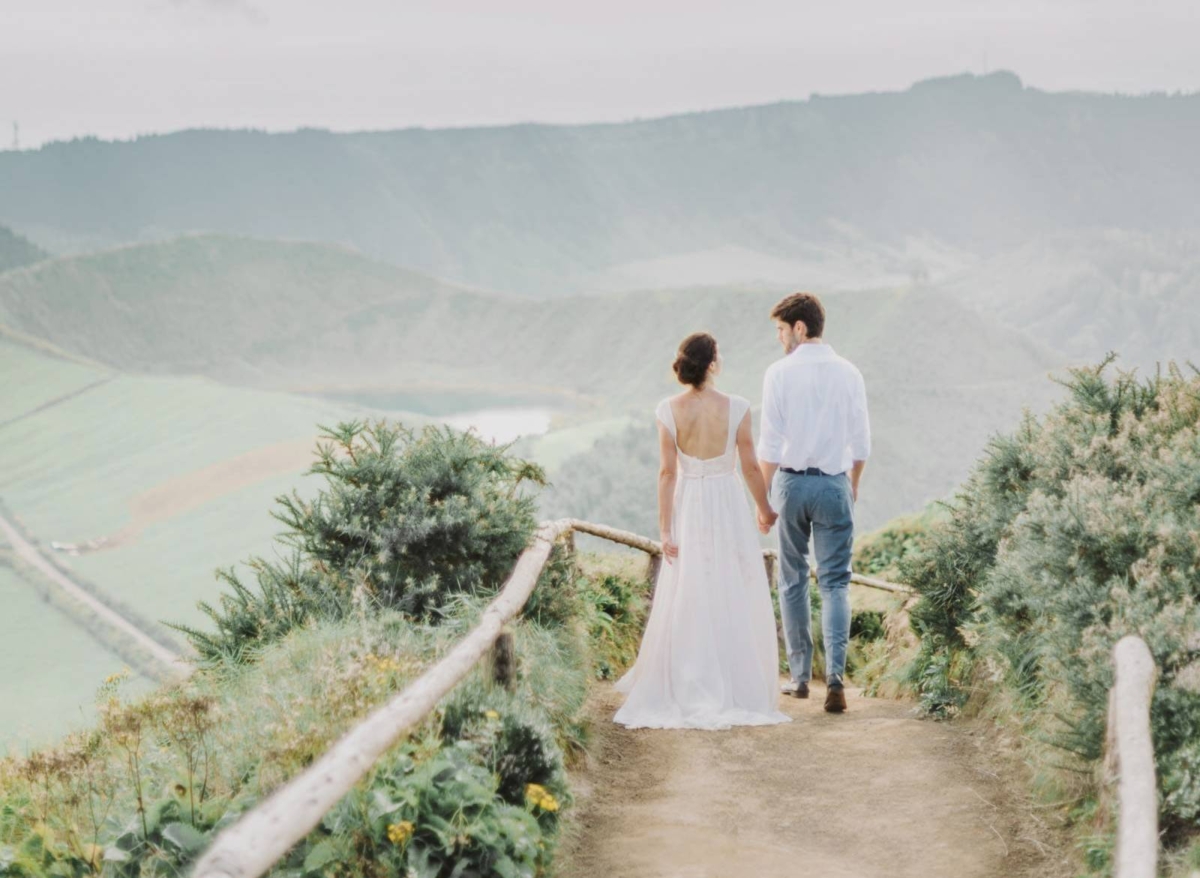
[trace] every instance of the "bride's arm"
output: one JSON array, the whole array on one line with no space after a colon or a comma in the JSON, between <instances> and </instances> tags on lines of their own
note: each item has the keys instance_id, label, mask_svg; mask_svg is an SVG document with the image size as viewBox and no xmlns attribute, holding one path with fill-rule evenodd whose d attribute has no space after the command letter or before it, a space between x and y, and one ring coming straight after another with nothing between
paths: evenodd
<instances>
[{"instance_id":1,"label":"bride's arm","mask_svg":"<svg viewBox=\"0 0 1200 878\"><path fill-rule=\"evenodd\" d=\"M658 425L660 444L660 466L658 484L658 499L660 538L663 544L664 554L669 560L677 556L678 550L672 536L674 495L677 476L677 451L674 438L661 422Z\"/></svg>"},{"instance_id":2,"label":"bride's arm","mask_svg":"<svg viewBox=\"0 0 1200 878\"><path fill-rule=\"evenodd\" d=\"M757 508L760 521L764 519L772 525L777 516L770 506L765 481L756 455L749 411L738 426L736 441L744 479Z\"/></svg>"}]
</instances>

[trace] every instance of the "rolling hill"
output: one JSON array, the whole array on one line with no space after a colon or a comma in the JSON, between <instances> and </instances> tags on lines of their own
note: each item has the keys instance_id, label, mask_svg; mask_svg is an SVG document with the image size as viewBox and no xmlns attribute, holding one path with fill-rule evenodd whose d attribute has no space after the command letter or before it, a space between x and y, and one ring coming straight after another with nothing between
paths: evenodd
<instances>
[{"instance_id":1,"label":"rolling hill","mask_svg":"<svg viewBox=\"0 0 1200 878\"><path fill-rule=\"evenodd\" d=\"M548 296L592 290L792 277L827 278L831 287L889 285L911 275L936 277L962 267L963 254L994 255L1045 233L1111 227L1153 232L1200 225L1200 95L1136 97L1038 91L1009 73L931 79L902 92L830 97L619 124L399 131L352 134L305 130L287 134L198 130L111 143L85 139L0 155L0 220L58 253L203 231L348 244L371 256L470 286ZM708 276L679 278L675 267L704 265Z\"/></svg>"},{"instance_id":2,"label":"rolling hill","mask_svg":"<svg viewBox=\"0 0 1200 878\"><path fill-rule=\"evenodd\" d=\"M1200 359L1200 230L1151 234L1111 229L1093 232L1065 232L1040 238L988 260L937 285L942 291L1076 359L1097 360L1108 351L1119 351L1122 366L1150 370L1169 360Z\"/></svg>"},{"instance_id":3,"label":"rolling hill","mask_svg":"<svg viewBox=\"0 0 1200 878\"><path fill-rule=\"evenodd\" d=\"M199 236L74 258L64 258L0 277L0 312L13 328L121 371L163 375L198 373L220 381L270 390L304 391L338 398L371 397L377 406L396 408L423 389L430 394L471 393L479 400L532 400L558 409L563 426L652 411L653 402L676 388L668 367L680 337L704 327L718 334L727 363L723 387L757 401L762 371L779 354L767 314L781 288L708 288L585 296L554 300L519 299L470 291L414 275L332 247ZM862 510L872 524L921 505L954 485L991 432L1012 422L1024 405L1040 406L1054 391L1045 376L1063 361L1051 350L1002 327L940 291L910 289L827 293L830 341L861 367L871 387L877 442L879 492Z\"/></svg>"}]
</instances>

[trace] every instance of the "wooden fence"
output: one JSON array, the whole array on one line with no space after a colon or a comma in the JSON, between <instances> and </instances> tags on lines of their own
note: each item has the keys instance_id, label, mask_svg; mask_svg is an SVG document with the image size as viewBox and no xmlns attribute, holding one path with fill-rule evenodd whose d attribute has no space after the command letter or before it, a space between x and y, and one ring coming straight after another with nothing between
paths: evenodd
<instances>
[{"instance_id":1,"label":"wooden fence","mask_svg":"<svg viewBox=\"0 0 1200 878\"><path fill-rule=\"evenodd\" d=\"M1115 645L1113 655L1115 678L1109 697L1106 766L1109 777L1116 784L1117 812L1117 835L1114 868L1115 878L1156 878L1158 865L1158 802L1154 753L1151 735L1150 706L1158 672L1148 646L1140 637L1126 636Z\"/></svg>"},{"instance_id":2,"label":"wooden fence","mask_svg":"<svg viewBox=\"0 0 1200 878\"><path fill-rule=\"evenodd\" d=\"M439 701L455 687L496 644L505 624L518 614L531 595L556 542L580 532L644 551L650 558L650 575L656 574L663 550L660 542L603 525L571 519L542 523L495 599L485 611L478 625L436 664L335 743L321 758L218 836L193 871L194 878L258 878L317 826L324 815L369 771L378 759L436 707ZM870 577L853 575L852 583L898 593L911 593L909 588ZM775 551L766 550L763 559L772 578L777 559Z\"/></svg>"}]
</instances>

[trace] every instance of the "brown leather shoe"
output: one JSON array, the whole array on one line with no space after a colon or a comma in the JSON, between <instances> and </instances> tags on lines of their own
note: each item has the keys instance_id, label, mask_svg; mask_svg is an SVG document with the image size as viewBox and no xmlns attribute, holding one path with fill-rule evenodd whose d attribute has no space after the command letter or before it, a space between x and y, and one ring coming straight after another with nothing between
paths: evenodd
<instances>
[{"instance_id":1,"label":"brown leather shoe","mask_svg":"<svg viewBox=\"0 0 1200 878\"><path fill-rule=\"evenodd\" d=\"M810 695L808 682L790 682L781 686L781 690L784 694L801 699L807 699Z\"/></svg>"},{"instance_id":2,"label":"brown leather shoe","mask_svg":"<svg viewBox=\"0 0 1200 878\"><path fill-rule=\"evenodd\" d=\"M828 688L824 704L824 711L832 713L843 713L847 708L844 687L839 685L833 685Z\"/></svg>"}]
</instances>

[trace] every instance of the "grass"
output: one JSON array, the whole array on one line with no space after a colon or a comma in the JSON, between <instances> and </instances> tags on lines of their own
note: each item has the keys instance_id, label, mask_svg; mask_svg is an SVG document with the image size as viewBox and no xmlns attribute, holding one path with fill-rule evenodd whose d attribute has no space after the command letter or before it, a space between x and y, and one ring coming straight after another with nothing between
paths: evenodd
<instances>
[{"instance_id":1,"label":"grass","mask_svg":"<svg viewBox=\"0 0 1200 878\"><path fill-rule=\"evenodd\" d=\"M307 468L317 423L337 421L353 408L324 400L228 387L203 378L121 376L62 400L104 374L18 345L0 342L0 370L22 379L0 383L0 413L26 414L49 402L54 404L0 427L0 497L29 533L46 546L51 541L76 542L116 533L134 521L130 505L141 502L146 528L133 540L118 547L75 557L55 556L100 591L153 620L200 621L195 601L213 598L218 590L214 569L239 562L252 554L269 554L279 526L268 514L275 496L293 489L310 490L301 474ZM21 593L21 612L3 619L5 634L19 617L21 629L5 640L27 646L36 659L21 663L26 673L4 675L0 690L6 720L0 735L61 733L89 704L99 674L81 689L76 675L80 666L110 667L109 653L97 646L91 661L75 660L76 643L92 643L91 636L41 601L31 583L10 577L5 590ZM253 466L273 469L270 454L243 473L235 466L223 471L226 487L186 481L192 473L224 464L254 450L290 441L301 451L292 470L257 478ZM41 693L59 692L62 700Z\"/></svg>"},{"instance_id":2,"label":"grass","mask_svg":"<svg viewBox=\"0 0 1200 878\"><path fill-rule=\"evenodd\" d=\"M0 393L0 425L19 418L36 408L62 396L76 391L110 374L103 370L86 366L67 360L34 352L24 346L0 339L0 375L21 377L19 381L6 381Z\"/></svg>"},{"instance_id":3,"label":"grass","mask_svg":"<svg viewBox=\"0 0 1200 878\"><path fill-rule=\"evenodd\" d=\"M137 496L172 479L282 441L306 442L316 437L316 424L346 413L347 407L305 398L226 387L206 379L122 377L0 429L6 452L0 464L0 495L40 539L76 542L116 532L131 521L128 503ZM8 389L0 392L0 404L8 404Z\"/></svg>"},{"instance_id":4,"label":"grass","mask_svg":"<svg viewBox=\"0 0 1200 878\"><path fill-rule=\"evenodd\" d=\"M125 663L43 599L13 568L0 563L0 604L5 610L0 616L0 666L6 670L0 681L0 752L23 752L27 746L45 743L70 728L89 722L95 717L94 695L106 676L121 670ZM136 692L150 684L140 679L130 682Z\"/></svg>"},{"instance_id":5,"label":"grass","mask_svg":"<svg viewBox=\"0 0 1200 878\"><path fill-rule=\"evenodd\" d=\"M104 849L105 868L124 854L137 863L169 865L171 875L183 869L200 843L306 766L361 717L394 695L438 659L478 621L482 599L461 599L437 625L422 625L391 611L308 624L265 648L253 664L217 664L200 671L188 683L162 687L145 696L129 692L126 679L100 680L104 704L98 724L26 761L0 762L0 851L11 852L28 876L98 872L98 850ZM540 615L513 620L518 673L515 692L505 692L490 682L486 663L473 670L431 717L386 756L293 854L293 867L336 849L342 875L377 875L376 866L406 853L393 838L401 829L424 844L445 843L450 857L442 876L463 856L484 856L514 819L535 835L537 861L544 867L552 852L560 810L572 800L561 766L582 754L589 733L583 711L589 679L601 666L618 673L630 662L644 615L646 583L620 579L621 564L604 561L578 568L557 554L554 570L541 585ZM420 787L421 765L432 765L441 779L444 759L459 767L451 787ZM484 799L455 812L454 799L473 782ZM397 804L381 824L367 812L389 797ZM473 827L439 842L447 822ZM538 805L527 802L529 778L539 784ZM450 806L447 814L429 816L428 807ZM199 843L181 852L180 841L190 839Z\"/></svg>"},{"instance_id":6,"label":"grass","mask_svg":"<svg viewBox=\"0 0 1200 878\"><path fill-rule=\"evenodd\" d=\"M144 618L195 625L206 621L196 608L197 600L212 601L219 588L214 576L215 568L233 565L243 570L242 561L254 553L272 557L274 538L282 526L268 514L275 496L297 489L306 498L321 484L318 479L307 479L298 473L271 478L228 493L192 511L147 527L133 544L68 559L72 569L105 592L138 607Z\"/></svg>"}]
</instances>

